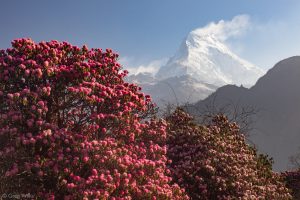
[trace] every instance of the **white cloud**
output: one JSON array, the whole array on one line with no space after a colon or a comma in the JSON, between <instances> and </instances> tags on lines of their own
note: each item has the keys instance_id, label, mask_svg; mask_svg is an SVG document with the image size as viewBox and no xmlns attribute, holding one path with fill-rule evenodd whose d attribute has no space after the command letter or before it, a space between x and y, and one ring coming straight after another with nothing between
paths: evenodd
<instances>
[{"instance_id":1,"label":"white cloud","mask_svg":"<svg viewBox=\"0 0 300 200\"><path fill-rule=\"evenodd\" d=\"M274 66L278 62L283 59L296 55L300 55L300 28L299 24L300 16L298 10L292 10L284 15L271 18L263 21L259 18L251 19L251 29L248 29L245 33L242 38L235 38L225 42L229 44L229 45L232 50L242 57L256 65L264 69L268 69Z\"/></svg>"},{"instance_id":2,"label":"white cloud","mask_svg":"<svg viewBox=\"0 0 300 200\"><path fill-rule=\"evenodd\" d=\"M212 22L205 26L192 31L202 35L213 34L217 38L227 44L232 51L241 57L259 67L266 70L274 66L278 62L283 59L300 54L300 25L299 27L300 16L299 12L300 4L281 15L276 15L276 14L268 19L261 19L257 16L253 18L247 14L234 16L231 20L221 20L217 22Z\"/></svg>"},{"instance_id":3,"label":"white cloud","mask_svg":"<svg viewBox=\"0 0 300 200\"><path fill-rule=\"evenodd\" d=\"M168 58L157 59L149 62L145 64L131 64L136 62L137 61L133 58L129 57L121 57L119 61L123 67L125 69L129 71L129 74L148 73L155 75L156 73L162 65L163 66L167 62Z\"/></svg>"},{"instance_id":4,"label":"white cloud","mask_svg":"<svg viewBox=\"0 0 300 200\"><path fill-rule=\"evenodd\" d=\"M229 20L221 20L217 22L212 22L203 27L197 29L193 31L197 34L204 34L202 35L212 34L220 40L226 43L232 51L242 58L265 70L266 70L272 67L281 60L291 56L300 55L300 22L300 12L299 14L300 2L299 5L281 15L275 15L267 19L262 19L258 16L252 17L245 14L236 16ZM159 67L166 63L167 59L166 58L147 62L139 62L135 59L126 57L120 58L120 63L133 74L141 72L148 72L154 74L158 71Z\"/></svg>"},{"instance_id":5,"label":"white cloud","mask_svg":"<svg viewBox=\"0 0 300 200\"><path fill-rule=\"evenodd\" d=\"M192 32L196 33L198 35L213 35L217 38L223 41L227 40L229 38L239 36L246 32L250 27L250 17L247 15L236 15L232 20L228 21L221 20L217 23L213 22L210 23L204 27L200 28L197 29Z\"/></svg>"},{"instance_id":6,"label":"white cloud","mask_svg":"<svg viewBox=\"0 0 300 200\"><path fill-rule=\"evenodd\" d=\"M213 22L210 23L204 27L196 29L197 30L191 31L199 34L212 34L219 39L223 41L227 40L229 38L236 37L241 35L249 28L250 24L250 17L247 15L237 15L232 20L228 21L221 20L217 23ZM141 62L133 57L121 57L119 61L122 65L124 69L128 70L130 74L147 73L156 74L160 67L164 65L168 60L168 58L164 58L146 62Z\"/></svg>"}]
</instances>

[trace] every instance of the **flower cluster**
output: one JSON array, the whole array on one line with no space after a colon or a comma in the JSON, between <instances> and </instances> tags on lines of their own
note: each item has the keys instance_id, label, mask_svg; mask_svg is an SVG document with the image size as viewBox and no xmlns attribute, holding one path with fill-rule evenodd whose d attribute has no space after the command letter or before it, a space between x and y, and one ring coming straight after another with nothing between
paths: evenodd
<instances>
[{"instance_id":1,"label":"flower cluster","mask_svg":"<svg viewBox=\"0 0 300 200\"><path fill-rule=\"evenodd\" d=\"M292 199L279 174L271 172L271 164L265 156L260 156L256 154L256 150L248 146L243 135L239 133L239 129L237 125L233 123L229 123L226 117L220 115L215 117L210 125L204 126L197 125L193 122L193 118L180 109L178 109L166 119L169 124L169 134L167 139L168 149L168 158L173 161L169 165L173 177L173 181L183 187L192 199Z\"/></svg>"},{"instance_id":2,"label":"flower cluster","mask_svg":"<svg viewBox=\"0 0 300 200\"><path fill-rule=\"evenodd\" d=\"M123 79L127 72L121 70L121 66L116 62L118 55L109 50L89 49L85 46L79 48L68 43L55 41L35 43L30 39L19 39L12 42L12 48L0 51L0 180L1 184L0 193L6 193L13 192L37 194L37 197L44 199L108 199L115 200L120 199L188 199L183 189L172 183L166 167L166 121L149 119L144 118L154 109L150 97L141 93L138 86L124 82Z\"/></svg>"}]
</instances>

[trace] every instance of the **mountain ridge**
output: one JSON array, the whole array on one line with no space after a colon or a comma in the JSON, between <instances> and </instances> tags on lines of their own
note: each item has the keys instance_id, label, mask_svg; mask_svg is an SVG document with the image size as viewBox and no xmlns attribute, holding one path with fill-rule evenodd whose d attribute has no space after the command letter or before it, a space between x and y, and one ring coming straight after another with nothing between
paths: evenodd
<instances>
[{"instance_id":1,"label":"mountain ridge","mask_svg":"<svg viewBox=\"0 0 300 200\"><path fill-rule=\"evenodd\" d=\"M213 93L207 98L196 103L188 110L191 114L196 116L204 110L208 105L213 104L218 110L230 103L234 105L238 105L240 108L245 107L249 107L257 108L259 112L257 114L254 118L253 130L249 132L249 138L257 147L262 153L266 153L273 157L275 161L274 165L274 169L278 171L287 169L291 166L289 162L289 157L294 156L297 152L300 153L299 145L300 135L300 123L298 122L300 118L300 78L300 56L293 56L279 62L263 76L260 78L254 86L248 89L241 89L241 87L234 86L230 87L226 86L220 88Z\"/></svg>"}]
</instances>

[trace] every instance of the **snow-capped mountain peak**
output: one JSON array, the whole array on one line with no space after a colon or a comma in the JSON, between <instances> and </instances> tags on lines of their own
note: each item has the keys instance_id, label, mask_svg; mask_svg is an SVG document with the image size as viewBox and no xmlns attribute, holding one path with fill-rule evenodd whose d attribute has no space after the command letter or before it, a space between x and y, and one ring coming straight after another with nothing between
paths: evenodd
<instances>
[{"instance_id":1,"label":"snow-capped mountain peak","mask_svg":"<svg viewBox=\"0 0 300 200\"><path fill-rule=\"evenodd\" d=\"M130 76L128 80L142 86L144 92L150 94L159 106L163 106L165 102L180 104L188 102L191 103L195 102L206 97L216 90L218 87L229 84L248 86L254 85L257 79L264 74L263 70L240 58L229 49L224 42L224 38L212 31L205 28L200 28L189 33L182 43L180 47L173 57L171 57L165 65L161 66L156 74L146 73L141 73Z\"/></svg>"},{"instance_id":2,"label":"snow-capped mountain peak","mask_svg":"<svg viewBox=\"0 0 300 200\"><path fill-rule=\"evenodd\" d=\"M200 81L220 86L227 84L248 85L253 85L259 77L263 75L264 71L248 62L240 58L236 55L227 47L225 43L218 39L214 34L203 32L202 29L196 29L188 34L186 38L182 43L179 49L174 56L170 58L166 65L161 67L156 76L156 78L161 79L178 76L188 75Z\"/></svg>"}]
</instances>

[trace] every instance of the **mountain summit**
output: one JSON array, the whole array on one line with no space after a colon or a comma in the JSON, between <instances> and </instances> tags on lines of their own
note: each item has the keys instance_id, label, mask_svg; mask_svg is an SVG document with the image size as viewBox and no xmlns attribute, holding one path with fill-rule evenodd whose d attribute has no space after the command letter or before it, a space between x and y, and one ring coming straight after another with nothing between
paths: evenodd
<instances>
[{"instance_id":1,"label":"mountain summit","mask_svg":"<svg viewBox=\"0 0 300 200\"><path fill-rule=\"evenodd\" d=\"M243 85L247 87L255 84L257 79L264 74L264 71L239 57L230 51L224 42L218 35L200 28L190 32L186 38L182 43L179 49L174 56L170 58L166 64L160 68L156 74L146 73L141 73L130 76L128 80L142 86L144 92L150 94L155 102L161 107L168 103L180 105L186 103L194 103L205 98L212 93L219 87L229 84Z\"/></svg>"},{"instance_id":2,"label":"mountain summit","mask_svg":"<svg viewBox=\"0 0 300 200\"><path fill-rule=\"evenodd\" d=\"M203 31L203 29L196 29L190 33L182 43L179 49L174 56L170 58L166 65L161 67L156 76L159 80L171 77L179 77L183 75L188 75L199 81L218 86L222 86L228 84L235 84L239 85L242 84L248 86L255 84L257 79L264 74L264 71L248 62L238 57L238 56L231 52L224 42L220 40L213 34Z\"/></svg>"}]
</instances>

